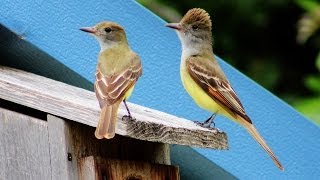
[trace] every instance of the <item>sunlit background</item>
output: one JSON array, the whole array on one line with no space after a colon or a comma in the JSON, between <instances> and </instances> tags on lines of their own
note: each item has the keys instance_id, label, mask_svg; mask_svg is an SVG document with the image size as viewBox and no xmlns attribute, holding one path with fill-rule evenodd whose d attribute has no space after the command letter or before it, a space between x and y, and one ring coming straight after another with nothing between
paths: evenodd
<instances>
[{"instance_id":1,"label":"sunlit background","mask_svg":"<svg viewBox=\"0 0 320 180\"><path fill-rule=\"evenodd\" d=\"M211 16L213 23L214 51L220 57L291 105L315 122L320 126L320 56L319 52L320 40L319 32L320 22L320 3L315 0L298 0L294 1L290 0L271 0L267 1L263 0L236 0L232 1L218 0L211 1L197 0L174 1L170 0L139 0L137 1L164 19L169 22L178 22L188 9L195 7L199 7L205 9Z\"/></svg>"}]
</instances>

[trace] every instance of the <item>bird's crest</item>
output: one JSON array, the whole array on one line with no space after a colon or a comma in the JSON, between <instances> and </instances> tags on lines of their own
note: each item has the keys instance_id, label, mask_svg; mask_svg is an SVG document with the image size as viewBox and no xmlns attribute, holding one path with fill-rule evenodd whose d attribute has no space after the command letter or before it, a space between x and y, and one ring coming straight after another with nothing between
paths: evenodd
<instances>
[{"instance_id":1,"label":"bird's crest","mask_svg":"<svg viewBox=\"0 0 320 180\"><path fill-rule=\"evenodd\" d=\"M182 24L190 24L196 22L197 22L204 25L209 26L210 28L212 27L212 23L209 15L206 11L200 8L194 8L190 10L189 10L184 16L180 22Z\"/></svg>"}]
</instances>

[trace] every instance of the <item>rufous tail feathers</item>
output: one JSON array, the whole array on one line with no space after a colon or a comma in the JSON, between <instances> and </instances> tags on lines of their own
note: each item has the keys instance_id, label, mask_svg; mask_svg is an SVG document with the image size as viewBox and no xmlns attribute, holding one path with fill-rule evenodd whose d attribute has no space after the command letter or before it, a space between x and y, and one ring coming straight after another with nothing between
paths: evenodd
<instances>
[{"instance_id":1,"label":"rufous tail feathers","mask_svg":"<svg viewBox=\"0 0 320 180\"><path fill-rule=\"evenodd\" d=\"M97 139L101 139L103 138L110 139L114 137L115 136L115 132L117 119L117 114L120 102L116 102L116 103L112 105L106 105L101 109L99 121L95 132L95 135Z\"/></svg>"}]
</instances>

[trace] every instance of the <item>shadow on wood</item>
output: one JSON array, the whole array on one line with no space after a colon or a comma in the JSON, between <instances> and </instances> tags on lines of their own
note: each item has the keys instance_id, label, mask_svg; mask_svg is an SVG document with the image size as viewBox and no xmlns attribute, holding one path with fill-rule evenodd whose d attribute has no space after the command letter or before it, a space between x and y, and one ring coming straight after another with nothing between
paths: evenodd
<instances>
[{"instance_id":1,"label":"shadow on wood","mask_svg":"<svg viewBox=\"0 0 320 180\"><path fill-rule=\"evenodd\" d=\"M97 157L89 156L91 157L82 158L80 161L80 179L83 180L116 179L131 180L163 180L167 179L174 180L178 180L180 179L178 167L165 165L153 164L145 162L141 162L129 161L113 159L104 159Z\"/></svg>"}]
</instances>

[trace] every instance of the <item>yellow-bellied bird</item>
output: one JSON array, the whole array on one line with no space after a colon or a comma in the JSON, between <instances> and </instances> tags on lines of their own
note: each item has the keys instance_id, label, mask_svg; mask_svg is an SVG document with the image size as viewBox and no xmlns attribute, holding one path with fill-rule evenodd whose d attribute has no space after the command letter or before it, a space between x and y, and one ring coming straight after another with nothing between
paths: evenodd
<instances>
[{"instance_id":1,"label":"yellow-bellied bird","mask_svg":"<svg viewBox=\"0 0 320 180\"><path fill-rule=\"evenodd\" d=\"M246 113L241 103L214 56L212 46L212 35L211 31L212 27L212 23L209 15L205 10L198 8L194 8L187 12L179 23L170 23L165 26L176 30L181 41L182 47L182 52L180 70L181 79L184 87L188 93L193 99L197 105L206 110L214 113L210 118L200 125L204 127L210 127L216 114L221 114L233 120L243 126L263 148L270 156L279 169L283 170L283 167L280 162L253 125L252 122Z\"/></svg>"}]
</instances>

